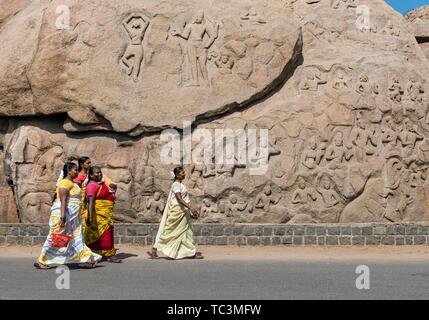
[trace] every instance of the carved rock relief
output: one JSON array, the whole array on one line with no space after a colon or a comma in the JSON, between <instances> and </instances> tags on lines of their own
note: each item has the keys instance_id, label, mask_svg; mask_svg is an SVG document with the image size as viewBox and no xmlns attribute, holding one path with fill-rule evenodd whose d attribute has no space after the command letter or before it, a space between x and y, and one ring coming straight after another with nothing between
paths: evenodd
<instances>
[{"instance_id":1,"label":"carved rock relief","mask_svg":"<svg viewBox=\"0 0 429 320\"><path fill-rule=\"evenodd\" d=\"M114 1L103 2L103 8L95 1L78 1L70 5L70 11L81 18L77 21L71 19L69 29L59 30L49 21L56 21L55 4L32 5L25 9L3 29L0 35L8 50L2 50L0 70L4 71L4 94L0 100L0 115L49 115L65 112L70 114L63 128L70 131L109 130L136 136L170 127L178 127L183 124L181 115L186 114L188 119L192 121L224 113L254 100L284 80L286 73L296 68L301 52L301 35L298 21L287 11L279 5L268 3L251 7L252 1L234 3L225 11L222 4L211 5L203 1L190 0L178 6L165 3L161 5L153 1L143 5L130 0L120 6ZM33 28L13 35L24 18L35 19ZM10 60L15 51L25 51L32 55L19 55ZM91 117L78 117L79 113L91 114ZM16 83L11 88L7 83ZM286 16L289 23L283 23Z\"/></svg>"},{"instance_id":2,"label":"carved rock relief","mask_svg":"<svg viewBox=\"0 0 429 320\"><path fill-rule=\"evenodd\" d=\"M118 186L115 220L123 222L158 222L161 218L172 181L171 174L174 165L163 165L160 159L159 129L178 126L185 117L201 119L194 128L269 129L268 171L262 175L250 176L248 168L239 163L235 154L232 164L185 164L187 175L186 185L201 213L201 222L214 223L252 222L257 223L324 223L425 221L429 219L427 178L429 159L428 124L428 83L425 60L403 22L380 1L316 1L298 0L265 6L249 2L227 11L215 10L201 3L188 10L126 4L116 18L107 19L101 24L88 16L58 40L43 36L27 80L19 80L15 89L1 85L1 92L8 92L0 106L9 115L27 115L35 113L51 114L54 105L56 112L67 113L67 131L83 131L78 134L63 131L61 117L47 121L24 119L13 121L3 133L3 145L0 156L4 158L4 181L0 180L0 187L8 189L22 222L46 222L58 174L64 161L88 154ZM361 4L371 6L371 23L368 30L356 29L356 7ZM150 97L170 91L173 100L167 103ZM94 85L107 88L102 99L95 94ZM53 65L73 79L57 77ZM107 76L99 69L100 64L112 66ZM84 72L85 68L104 82L100 84ZM52 31L37 18L45 36ZM262 161L260 153L250 160L257 165ZM325 18L327 12L338 14L338 19ZM0 26L0 37L10 33ZM51 64L54 55L59 60L59 64ZM192 105L208 109L194 111ZM102 44L106 55L98 54ZM299 39L302 26L302 47ZM14 98L20 89L19 99ZM49 7L45 14L52 14ZM38 17L33 11L29 16ZM46 73L53 79L44 78ZM107 35L113 39L106 42Z\"/></svg>"}]
</instances>

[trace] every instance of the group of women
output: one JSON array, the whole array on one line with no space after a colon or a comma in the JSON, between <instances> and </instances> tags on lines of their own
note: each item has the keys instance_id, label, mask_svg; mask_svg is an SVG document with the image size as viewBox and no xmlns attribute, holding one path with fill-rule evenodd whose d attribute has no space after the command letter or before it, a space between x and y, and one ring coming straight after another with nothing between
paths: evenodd
<instances>
[{"instance_id":1,"label":"group of women","mask_svg":"<svg viewBox=\"0 0 429 320\"><path fill-rule=\"evenodd\" d=\"M34 266L40 269L51 269L59 265L70 264L76 264L81 268L95 268L98 262L105 261L116 263L123 262L115 256L117 250L114 246L114 227L113 212L117 185L107 177L103 175L100 167L91 165L91 160L87 157L81 157L78 163L68 162L64 165L62 173L58 179L55 198L51 210L51 214L49 222L50 230L39 257ZM185 258L202 259L202 254L196 251L191 220L198 218L198 210L191 206L188 192L183 182L186 175L183 168L178 167L174 169L174 181L170 190L154 245L147 253L151 259L159 258L158 251L162 252L169 259L181 259ZM54 239L59 235L67 235L68 242L64 245L58 245Z\"/></svg>"}]
</instances>

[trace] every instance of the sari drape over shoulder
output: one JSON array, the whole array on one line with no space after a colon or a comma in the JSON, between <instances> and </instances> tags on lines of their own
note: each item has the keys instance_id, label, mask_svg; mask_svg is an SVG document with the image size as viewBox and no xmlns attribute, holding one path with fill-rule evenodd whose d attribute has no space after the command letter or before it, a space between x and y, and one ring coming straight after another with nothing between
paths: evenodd
<instances>
[{"instance_id":1,"label":"sari drape over shoulder","mask_svg":"<svg viewBox=\"0 0 429 320\"><path fill-rule=\"evenodd\" d=\"M83 212L84 224L84 236L86 244L95 252L105 257L115 256L117 249L114 248L114 223L113 214L115 199L115 197L112 193L109 188L104 182L99 184L93 181L91 181L86 187L86 194L85 207ZM95 201L95 216L91 224L92 225L87 225L88 210L88 204L87 197L94 197Z\"/></svg>"},{"instance_id":2,"label":"sari drape over shoulder","mask_svg":"<svg viewBox=\"0 0 429 320\"><path fill-rule=\"evenodd\" d=\"M93 263L101 260L101 256L91 251L84 243L83 236L81 210L81 190L78 185L67 179L59 180L57 191L57 196L51 209L51 214L49 224L50 230L39 257L38 262L45 265L50 265L74 263ZM65 188L69 190L69 196L66 205L66 221L65 228L60 228L61 212L61 204L59 194L59 188ZM72 238L67 247L52 247L52 237L53 233L68 233Z\"/></svg>"},{"instance_id":3,"label":"sari drape over shoulder","mask_svg":"<svg viewBox=\"0 0 429 320\"><path fill-rule=\"evenodd\" d=\"M162 217L155 242L154 247L165 255L173 259L180 259L194 256L196 252L194 241L193 231L189 209L178 203L175 193L180 192L183 200L189 204L189 194L185 186L177 181L172 185Z\"/></svg>"}]
</instances>

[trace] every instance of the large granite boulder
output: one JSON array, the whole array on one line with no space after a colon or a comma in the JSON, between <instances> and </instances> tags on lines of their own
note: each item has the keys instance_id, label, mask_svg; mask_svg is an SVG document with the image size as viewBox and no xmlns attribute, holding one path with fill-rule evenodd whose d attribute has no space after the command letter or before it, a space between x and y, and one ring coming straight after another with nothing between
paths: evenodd
<instances>
[{"instance_id":1,"label":"large granite boulder","mask_svg":"<svg viewBox=\"0 0 429 320\"><path fill-rule=\"evenodd\" d=\"M260 98L284 80L287 74L295 68L301 55L302 41L299 21L281 5L262 0L254 9L250 0L237 2L227 1L214 5L210 2L198 0L176 2L166 1L146 1L144 5L139 1L84 1L38 1L28 6L2 26L0 37L3 46L0 63L0 71L3 75L0 84L0 116L48 115L66 112L70 118L65 125L66 130L78 132L81 124L136 135L169 127L180 127L184 118L194 121L227 112ZM58 9L60 5L68 8L70 15L70 28L58 30ZM258 14L263 8L264 16Z\"/></svg>"},{"instance_id":2,"label":"large granite boulder","mask_svg":"<svg viewBox=\"0 0 429 320\"><path fill-rule=\"evenodd\" d=\"M220 1L216 2L187 0L179 4L166 1L75 1L8 2L8 9L0 14L0 39L4 50L0 51L0 109L3 145L0 157L5 159L0 187L8 191L16 203L20 222L47 222L51 201L59 171L64 161L87 155L103 168L103 172L119 184L116 220L127 222L159 222L171 182L171 171L175 164L165 164L160 157L167 143L163 138L164 129L181 128L183 121L191 121L194 136L201 128L213 133L220 128L245 131L268 129L268 170L252 176L248 167L235 158L233 164L190 164L185 166L188 174L187 183L192 199L201 209L202 222L308 223L429 221L429 175L428 61L410 22L380 0L354 0ZM58 24L68 26L64 13L70 11L70 28L58 29Z\"/></svg>"},{"instance_id":3,"label":"large granite boulder","mask_svg":"<svg viewBox=\"0 0 429 320\"><path fill-rule=\"evenodd\" d=\"M423 6L411 11L407 14L405 18L410 22L411 26L411 31L415 36L417 41L420 45L426 56L429 60L429 6Z\"/></svg>"}]
</instances>

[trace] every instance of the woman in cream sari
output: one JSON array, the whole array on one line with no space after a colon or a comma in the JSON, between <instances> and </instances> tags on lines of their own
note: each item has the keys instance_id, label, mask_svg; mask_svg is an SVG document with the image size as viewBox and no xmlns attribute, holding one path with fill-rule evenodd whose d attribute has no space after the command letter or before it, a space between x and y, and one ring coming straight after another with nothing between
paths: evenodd
<instances>
[{"instance_id":1,"label":"woman in cream sari","mask_svg":"<svg viewBox=\"0 0 429 320\"><path fill-rule=\"evenodd\" d=\"M193 229L191 223L191 218L198 218L198 211L190 205L189 193L182 182L186 175L182 167L176 167L174 171L175 180L171 188L161 221L154 245L151 251L147 252L150 258L158 258L158 250L171 259L181 259L186 258L203 259L202 253L197 252L194 243Z\"/></svg>"}]
</instances>

